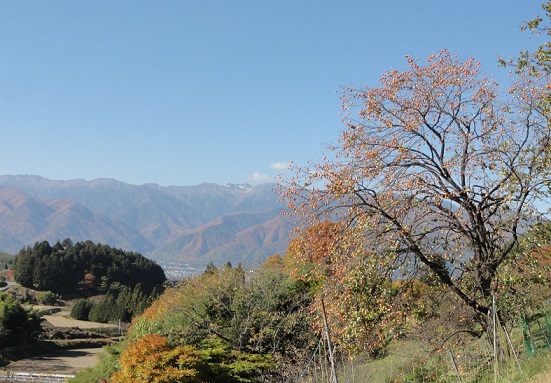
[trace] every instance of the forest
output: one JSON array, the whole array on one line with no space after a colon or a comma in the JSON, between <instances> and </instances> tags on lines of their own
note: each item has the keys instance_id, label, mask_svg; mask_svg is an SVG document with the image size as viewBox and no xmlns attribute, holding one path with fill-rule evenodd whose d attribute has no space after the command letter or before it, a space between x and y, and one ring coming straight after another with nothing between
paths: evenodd
<instances>
[{"instance_id":1,"label":"forest","mask_svg":"<svg viewBox=\"0 0 551 383\"><path fill-rule=\"evenodd\" d=\"M470 316L467 309L458 307L458 300L445 294L446 288L427 270L414 280L394 280L386 276L364 275L361 269L342 280L340 268L324 255L333 252L341 232L338 224L328 222L307 230L301 238L293 240L284 256L274 255L256 269L246 269L228 264L219 268L209 265L201 275L184 279L179 285L169 288L140 315L135 317L124 342L107 348L99 365L76 376L74 382L91 382L110 375L110 382L299 382L309 361L325 343L329 332L336 358L355 356L370 360L384 359L393 342L413 341L437 347L454 332L462 333L452 343L460 339L464 342L483 336L485 329ZM534 253L530 261L537 265L538 273L530 275L530 282L521 277L507 287L522 294L524 300L513 303L509 292L499 295L511 305L508 315L522 312L526 313L549 297L547 287L550 279L551 249L547 246ZM541 243L551 243L551 226L545 225L534 230L531 235ZM515 251L523 253L528 245L524 244ZM417 380L395 380L406 382L417 382Z\"/></svg>"},{"instance_id":2,"label":"forest","mask_svg":"<svg viewBox=\"0 0 551 383\"><path fill-rule=\"evenodd\" d=\"M143 292L148 295L156 288L162 285L166 280L164 272L158 264L140 254L125 251L89 241L73 243L70 239L66 239L61 244L58 240L52 247L46 240L21 249L15 258L12 266L15 280L23 286L60 294L74 293L78 291L83 295L109 291L115 285L120 285L132 288L139 284Z\"/></svg>"}]
</instances>

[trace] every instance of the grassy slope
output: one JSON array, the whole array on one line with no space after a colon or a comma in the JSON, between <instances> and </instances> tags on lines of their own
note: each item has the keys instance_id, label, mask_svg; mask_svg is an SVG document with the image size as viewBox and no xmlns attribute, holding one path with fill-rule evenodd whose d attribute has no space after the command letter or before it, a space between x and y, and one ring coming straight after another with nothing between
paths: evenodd
<instances>
[{"instance_id":1,"label":"grassy slope","mask_svg":"<svg viewBox=\"0 0 551 383\"><path fill-rule=\"evenodd\" d=\"M439 360L445 363L436 368L434 363L427 357L428 351L423 345L415 341L397 341L389 348L387 356L376 360L364 362L358 361L353 365L345 366L344 371L339 372L339 381L347 383L360 383L368 381L374 383L403 382L398 378L407 374L410 380L404 380L409 383L456 381L456 376L452 368L447 355L441 355ZM529 357L521 356L522 374L515 363L512 359L506 371L501 371L498 378L499 383L546 383L551 382L551 350L539 350L535 357ZM493 369L490 364L478 377L469 379L466 372L462 372L463 383L494 383ZM424 361L433 366L431 377L424 380L421 378L413 379L414 370L422 368Z\"/></svg>"}]
</instances>

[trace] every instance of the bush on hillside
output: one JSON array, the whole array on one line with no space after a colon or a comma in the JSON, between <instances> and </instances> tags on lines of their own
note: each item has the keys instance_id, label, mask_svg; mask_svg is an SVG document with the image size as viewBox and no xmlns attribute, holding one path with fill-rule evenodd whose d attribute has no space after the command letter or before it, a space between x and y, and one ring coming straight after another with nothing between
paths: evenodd
<instances>
[{"instance_id":1,"label":"bush on hillside","mask_svg":"<svg viewBox=\"0 0 551 383\"><path fill-rule=\"evenodd\" d=\"M75 304L71 310L71 314L70 312L71 317L77 320L88 320L90 311L93 306L92 302L86 299L79 299Z\"/></svg>"},{"instance_id":2,"label":"bush on hillside","mask_svg":"<svg viewBox=\"0 0 551 383\"><path fill-rule=\"evenodd\" d=\"M47 305L54 305L56 304L59 297L58 295L50 291L41 291L37 296L37 301L42 304Z\"/></svg>"},{"instance_id":3,"label":"bush on hillside","mask_svg":"<svg viewBox=\"0 0 551 383\"><path fill-rule=\"evenodd\" d=\"M0 345L4 346L13 345L27 341L37 335L41 330L39 317L34 311L25 309L12 295L4 293L0 293Z\"/></svg>"},{"instance_id":4,"label":"bush on hillside","mask_svg":"<svg viewBox=\"0 0 551 383\"><path fill-rule=\"evenodd\" d=\"M106 323L115 323L122 319L124 315L123 311L116 303L112 297L108 296L103 300L93 305L90 310L88 317L89 320L93 322Z\"/></svg>"}]
</instances>

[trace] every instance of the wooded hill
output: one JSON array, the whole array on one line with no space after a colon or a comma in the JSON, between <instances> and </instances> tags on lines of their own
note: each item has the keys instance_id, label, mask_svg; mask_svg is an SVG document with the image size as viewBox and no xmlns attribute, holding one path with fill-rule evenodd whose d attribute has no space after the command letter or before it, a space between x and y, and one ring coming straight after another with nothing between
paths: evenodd
<instances>
[{"instance_id":1,"label":"wooded hill","mask_svg":"<svg viewBox=\"0 0 551 383\"><path fill-rule=\"evenodd\" d=\"M67 238L63 243L57 242L52 246L46 241L37 243L32 247L28 246L22 249L15 258L12 266L15 280L23 286L40 290L63 294L79 291L83 293L87 291L91 294L96 291L107 292L115 284L132 288L139 284L143 292L148 295L156 288L162 285L166 279L163 269L153 261L137 253L128 252L90 241L73 243Z\"/></svg>"}]
</instances>

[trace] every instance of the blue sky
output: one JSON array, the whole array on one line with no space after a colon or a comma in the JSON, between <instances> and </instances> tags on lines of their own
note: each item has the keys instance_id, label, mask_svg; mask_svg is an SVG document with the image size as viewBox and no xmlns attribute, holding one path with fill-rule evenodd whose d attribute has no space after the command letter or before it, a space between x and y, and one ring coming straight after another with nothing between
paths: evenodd
<instances>
[{"instance_id":1,"label":"blue sky","mask_svg":"<svg viewBox=\"0 0 551 383\"><path fill-rule=\"evenodd\" d=\"M505 84L508 70L497 67L497 56L514 56L522 49L530 49L542 42L519 30L521 23L543 13L538 1L421 0L385 1L212 1L34 0L0 1L0 174L33 174L56 180L114 178L131 184L194 185L204 182L227 183L264 183L285 172L280 166L291 161L300 164L321 158L327 144L336 141L342 128L339 90L342 85L376 86L383 70L405 68L405 54L423 59L443 48L464 58L472 56L481 61L485 70Z\"/></svg>"}]
</instances>

